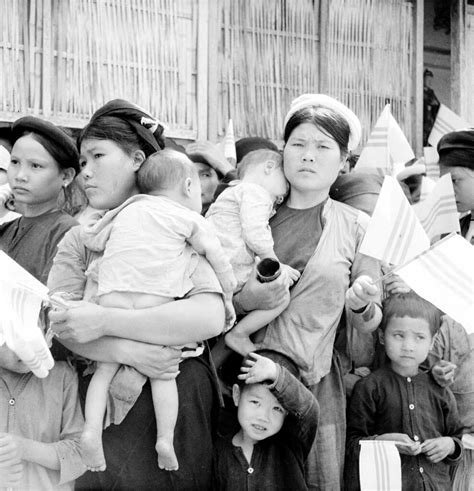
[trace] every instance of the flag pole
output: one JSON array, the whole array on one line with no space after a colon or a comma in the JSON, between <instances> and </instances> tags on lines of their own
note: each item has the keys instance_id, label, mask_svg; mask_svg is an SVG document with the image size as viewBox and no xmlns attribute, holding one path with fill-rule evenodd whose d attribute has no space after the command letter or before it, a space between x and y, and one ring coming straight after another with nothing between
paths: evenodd
<instances>
[{"instance_id":1,"label":"flag pole","mask_svg":"<svg viewBox=\"0 0 474 491\"><path fill-rule=\"evenodd\" d=\"M375 280L372 280L372 285L376 285L381 282L387 277L396 273L400 269L406 266L412 262L418 259L452 237L458 234L456 232L452 232L436 242L429 248L415 256L403 264L396 266L390 271L379 277Z\"/></svg>"}]
</instances>

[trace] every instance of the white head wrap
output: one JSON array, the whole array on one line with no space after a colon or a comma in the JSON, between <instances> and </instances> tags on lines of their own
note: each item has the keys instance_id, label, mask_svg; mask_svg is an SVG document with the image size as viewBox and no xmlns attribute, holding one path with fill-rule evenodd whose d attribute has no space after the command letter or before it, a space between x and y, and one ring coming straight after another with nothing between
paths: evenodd
<instances>
[{"instance_id":1,"label":"white head wrap","mask_svg":"<svg viewBox=\"0 0 474 491\"><path fill-rule=\"evenodd\" d=\"M324 107L332 110L344 118L347 122L350 129L350 133L348 145L348 150L352 151L357 148L360 141L362 129L361 128L361 124L357 116L345 105L333 98L324 94L303 94L292 101L290 108L284 121L285 128L289 120L296 112L309 107Z\"/></svg>"},{"instance_id":2,"label":"white head wrap","mask_svg":"<svg viewBox=\"0 0 474 491\"><path fill-rule=\"evenodd\" d=\"M4 146L0 145L0 169L4 169L5 171L8 169L10 162L10 154Z\"/></svg>"}]
</instances>

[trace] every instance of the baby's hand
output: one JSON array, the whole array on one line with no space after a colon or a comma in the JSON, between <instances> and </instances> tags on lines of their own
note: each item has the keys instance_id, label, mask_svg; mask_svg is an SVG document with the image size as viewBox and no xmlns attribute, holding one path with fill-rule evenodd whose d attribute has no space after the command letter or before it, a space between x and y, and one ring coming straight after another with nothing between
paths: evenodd
<instances>
[{"instance_id":1,"label":"baby's hand","mask_svg":"<svg viewBox=\"0 0 474 491\"><path fill-rule=\"evenodd\" d=\"M420 443L412 440L408 435L400 433L388 433L380 435L375 439L382 440L395 441L399 453L413 456L418 455L421 451L421 447Z\"/></svg>"},{"instance_id":2,"label":"baby's hand","mask_svg":"<svg viewBox=\"0 0 474 491\"><path fill-rule=\"evenodd\" d=\"M14 436L7 433L0 433L0 481L2 486L9 487L17 487L22 479L23 473L23 465L21 459L21 453Z\"/></svg>"},{"instance_id":3,"label":"baby's hand","mask_svg":"<svg viewBox=\"0 0 474 491\"><path fill-rule=\"evenodd\" d=\"M355 280L353 284L346 293L346 303L351 310L359 310L377 299L379 291L378 287L374 284L369 276L361 275Z\"/></svg>"},{"instance_id":4,"label":"baby's hand","mask_svg":"<svg viewBox=\"0 0 474 491\"><path fill-rule=\"evenodd\" d=\"M285 264L281 264L280 266L282 271L282 274L286 276L286 280L288 284L288 286L292 286L296 281L298 281L301 275L299 271Z\"/></svg>"},{"instance_id":5,"label":"baby's hand","mask_svg":"<svg viewBox=\"0 0 474 491\"><path fill-rule=\"evenodd\" d=\"M423 442L421 446L421 452L425 453L430 461L434 463L438 463L448 456L454 453L455 449L455 444L453 439L449 437L437 437L439 438L429 439Z\"/></svg>"},{"instance_id":6,"label":"baby's hand","mask_svg":"<svg viewBox=\"0 0 474 491\"><path fill-rule=\"evenodd\" d=\"M7 202L9 201L13 194L9 184L2 184L4 185L0 185L0 204L2 207L6 207Z\"/></svg>"},{"instance_id":7,"label":"baby's hand","mask_svg":"<svg viewBox=\"0 0 474 491\"><path fill-rule=\"evenodd\" d=\"M268 358L262 356L256 353L250 353L244 361L244 363L241 368L242 373L238 375L239 380L244 380L246 384L250 384L259 383L265 381L269 381L274 382L278 375L278 368L275 362Z\"/></svg>"}]
</instances>

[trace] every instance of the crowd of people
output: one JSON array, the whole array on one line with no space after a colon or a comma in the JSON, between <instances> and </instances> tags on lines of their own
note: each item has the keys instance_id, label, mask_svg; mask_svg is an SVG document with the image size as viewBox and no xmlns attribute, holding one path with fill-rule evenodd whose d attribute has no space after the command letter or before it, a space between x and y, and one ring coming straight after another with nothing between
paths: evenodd
<instances>
[{"instance_id":1,"label":"crowd of people","mask_svg":"<svg viewBox=\"0 0 474 491\"><path fill-rule=\"evenodd\" d=\"M358 252L384 179L378 174L350 172L349 161L360 144L362 129L358 117L341 102L322 94L304 94L293 101L285 117L282 150L265 138L253 136L236 141L237 167L228 162L218 145L207 141L189 143L185 148L165 137L163 125L135 104L117 98L97 110L75 140L63 129L32 115L16 120L5 137L0 172L0 248L48 288L53 303L44 306L39 327L53 336L51 350L56 362L47 378L38 378L6 344L0 345L0 489L132 489L136 490L359 489L360 440L392 441L401 455L402 490L474 490L474 339L464 328L417 295L397 275L385 275L386 264ZM464 237L474 244L474 129L448 133L438 143L440 174L451 174Z\"/></svg>"}]
</instances>

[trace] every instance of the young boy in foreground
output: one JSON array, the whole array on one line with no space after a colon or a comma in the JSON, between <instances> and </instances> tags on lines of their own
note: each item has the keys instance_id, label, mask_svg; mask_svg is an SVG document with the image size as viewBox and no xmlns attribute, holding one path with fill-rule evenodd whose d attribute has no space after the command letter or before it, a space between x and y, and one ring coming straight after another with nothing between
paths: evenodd
<instances>
[{"instance_id":1,"label":"young boy in foreground","mask_svg":"<svg viewBox=\"0 0 474 491\"><path fill-rule=\"evenodd\" d=\"M18 488L22 490L74 490L74 480L86 471L82 463L79 448L79 440L83 425L83 418L79 402L77 374L66 362L57 362L46 378L37 378L30 370L7 345L0 345L0 488Z\"/></svg>"},{"instance_id":2,"label":"young boy in foreground","mask_svg":"<svg viewBox=\"0 0 474 491\"><path fill-rule=\"evenodd\" d=\"M358 461L360 440L389 440L398 442L397 447L401 455L402 490L451 490L449 466L454 465L461 459L463 450L460 440L461 426L454 397L449 389L440 387L429 373L419 372L419 366L427 357L440 323L438 310L428 302L411 293L390 295L384 302L380 338L390 363L356 383L351 399L348 412L346 470L346 489L359 489Z\"/></svg>"},{"instance_id":3,"label":"young boy in foreground","mask_svg":"<svg viewBox=\"0 0 474 491\"><path fill-rule=\"evenodd\" d=\"M298 379L298 370L292 361L284 355L268 350L261 350L261 355L252 353L245 359L238 377L240 383L233 386L233 397L237 410L237 416L240 428L236 434L219 438L215 447L214 486L215 490L229 490L236 491L250 489L279 489L306 490L304 471L304 464L316 434L319 412L319 405L313 395Z\"/></svg>"}]
</instances>

